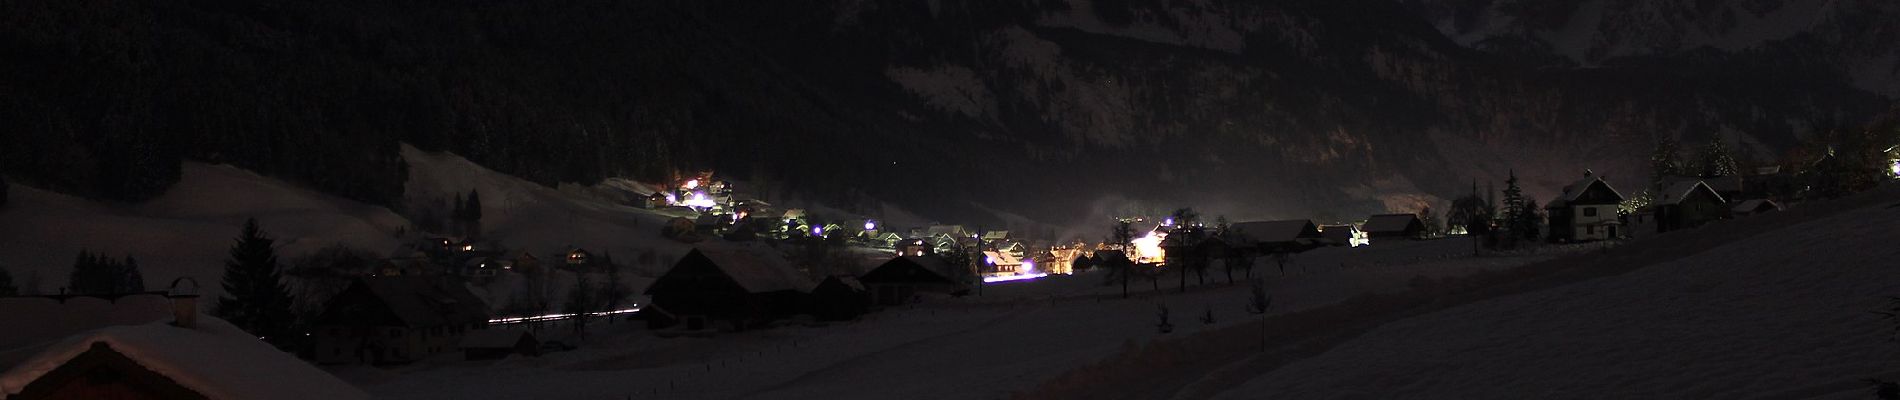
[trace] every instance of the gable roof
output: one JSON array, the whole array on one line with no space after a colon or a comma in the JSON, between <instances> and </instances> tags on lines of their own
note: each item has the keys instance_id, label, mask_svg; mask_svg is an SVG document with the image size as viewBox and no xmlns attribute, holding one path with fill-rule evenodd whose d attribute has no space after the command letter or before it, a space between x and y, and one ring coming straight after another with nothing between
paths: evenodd
<instances>
[{"instance_id":1,"label":"gable roof","mask_svg":"<svg viewBox=\"0 0 1900 400\"><path fill-rule=\"evenodd\" d=\"M1555 205L1565 205L1575 203L1583 196L1599 185L1613 195L1617 202L1627 198L1617 191L1599 176L1588 176L1572 184L1563 187L1563 193L1559 195L1558 199L1551 202Z\"/></svg>"},{"instance_id":2,"label":"gable roof","mask_svg":"<svg viewBox=\"0 0 1900 400\"><path fill-rule=\"evenodd\" d=\"M986 257L986 261L995 265L1020 265L1023 263L1020 260L1006 252L994 251L984 251L983 253Z\"/></svg>"},{"instance_id":3,"label":"gable roof","mask_svg":"<svg viewBox=\"0 0 1900 400\"><path fill-rule=\"evenodd\" d=\"M1372 216L1361 226L1360 230L1369 233L1375 232L1396 233L1407 232L1415 227L1422 228L1422 222L1416 214L1382 214Z\"/></svg>"},{"instance_id":4,"label":"gable roof","mask_svg":"<svg viewBox=\"0 0 1900 400\"><path fill-rule=\"evenodd\" d=\"M1717 203L1726 203L1718 192L1712 187L1702 180L1681 180L1671 184L1662 191L1656 200L1658 204L1678 204L1685 199L1698 189L1707 190L1708 194L1712 195Z\"/></svg>"},{"instance_id":5,"label":"gable roof","mask_svg":"<svg viewBox=\"0 0 1900 400\"><path fill-rule=\"evenodd\" d=\"M458 324L485 323L489 315L487 305L459 282L427 277L406 276L358 278L355 285L380 300L394 316L410 327L425 327Z\"/></svg>"},{"instance_id":6,"label":"gable roof","mask_svg":"<svg viewBox=\"0 0 1900 400\"><path fill-rule=\"evenodd\" d=\"M42 344L77 333L111 326L147 324L156 321L168 321L173 318L171 301L161 293L125 294L111 298L85 295L68 296L0 297L0 327L0 352L37 344ZM7 357L0 355L0 371L8 366Z\"/></svg>"},{"instance_id":7,"label":"gable roof","mask_svg":"<svg viewBox=\"0 0 1900 400\"><path fill-rule=\"evenodd\" d=\"M1006 230L999 230L995 231L991 231L987 232L982 235L982 241L1008 240L1010 237L1010 232Z\"/></svg>"},{"instance_id":8,"label":"gable roof","mask_svg":"<svg viewBox=\"0 0 1900 400\"><path fill-rule=\"evenodd\" d=\"M1751 199L1742 201L1732 208L1732 211L1738 213L1751 213L1765 206L1773 210L1780 210L1779 204L1767 199Z\"/></svg>"},{"instance_id":9,"label":"gable roof","mask_svg":"<svg viewBox=\"0 0 1900 400\"><path fill-rule=\"evenodd\" d=\"M808 292L815 284L794 269L784 257L761 246L738 245L698 246L688 253L688 257L697 254L709 260L720 270L749 292L756 293L779 291L789 291Z\"/></svg>"},{"instance_id":10,"label":"gable roof","mask_svg":"<svg viewBox=\"0 0 1900 400\"><path fill-rule=\"evenodd\" d=\"M0 397L17 395L22 389L99 345L136 362L139 366L168 378L183 387L211 399L366 399L370 397L354 386L269 345L215 317L199 315L196 328L184 328L171 325L166 321L128 326L114 326L76 334L48 345L14 368L0 375Z\"/></svg>"},{"instance_id":11,"label":"gable roof","mask_svg":"<svg viewBox=\"0 0 1900 400\"><path fill-rule=\"evenodd\" d=\"M892 282L901 282L958 283L951 277L963 275L954 273L951 266L941 258L934 255L924 256L902 256L893 258L868 272L859 278L860 281L869 283Z\"/></svg>"},{"instance_id":12,"label":"gable roof","mask_svg":"<svg viewBox=\"0 0 1900 400\"><path fill-rule=\"evenodd\" d=\"M1254 242L1291 242L1300 239L1317 239L1321 237L1316 226L1311 220L1299 219L1295 220L1257 221L1236 223L1229 225L1229 229L1236 230L1250 240Z\"/></svg>"}]
</instances>

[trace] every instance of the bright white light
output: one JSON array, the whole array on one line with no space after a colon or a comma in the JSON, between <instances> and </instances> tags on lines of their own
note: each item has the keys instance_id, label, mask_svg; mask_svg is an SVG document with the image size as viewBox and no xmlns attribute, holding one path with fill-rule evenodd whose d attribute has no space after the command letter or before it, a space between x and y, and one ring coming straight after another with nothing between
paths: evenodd
<instances>
[{"instance_id":1,"label":"bright white light","mask_svg":"<svg viewBox=\"0 0 1900 400\"><path fill-rule=\"evenodd\" d=\"M1047 274L1038 273L1036 274L1025 274L1005 276L1000 276L986 277L982 280L986 283L1005 282L1012 281L1031 280L1047 276Z\"/></svg>"},{"instance_id":2,"label":"bright white light","mask_svg":"<svg viewBox=\"0 0 1900 400\"><path fill-rule=\"evenodd\" d=\"M466 245L462 247L463 252L464 251L472 251L474 246L470 245Z\"/></svg>"},{"instance_id":3,"label":"bright white light","mask_svg":"<svg viewBox=\"0 0 1900 400\"><path fill-rule=\"evenodd\" d=\"M864 224L864 230L868 231L875 230L876 226L874 221L868 219Z\"/></svg>"},{"instance_id":4,"label":"bright white light","mask_svg":"<svg viewBox=\"0 0 1900 400\"><path fill-rule=\"evenodd\" d=\"M687 189L695 189L699 186L699 182L697 179L693 179L686 182L683 186Z\"/></svg>"},{"instance_id":5,"label":"bright white light","mask_svg":"<svg viewBox=\"0 0 1900 400\"><path fill-rule=\"evenodd\" d=\"M1136 258L1134 261L1138 263L1153 263L1162 262L1165 257L1165 252L1160 245L1165 237L1165 233L1156 231L1151 231L1147 235L1131 240L1134 247Z\"/></svg>"},{"instance_id":6,"label":"bright white light","mask_svg":"<svg viewBox=\"0 0 1900 400\"><path fill-rule=\"evenodd\" d=\"M1025 274L1030 274L1034 273L1035 269L1035 265L1032 259L1023 259L1021 266L1021 272Z\"/></svg>"},{"instance_id":7,"label":"bright white light","mask_svg":"<svg viewBox=\"0 0 1900 400\"><path fill-rule=\"evenodd\" d=\"M1891 169L1892 173L1897 177L1900 177L1900 161L1896 161L1892 164Z\"/></svg>"},{"instance_id":8,"label":"bright white light","mask_svg":"<svg viewBox=\"0 0 1900 400\"><path fill-rule=\"evenodd\" d=\"M678 205L678 199L676 195L672 193L666 193L664 197L665 197L666 204L671 205Z\"/></svg>"},{"instance_id":9,"label":"bright white light","mask_svg":"<svg viewBox=\"0 0 1900 400\"><path fill-rule=\"evenodd\" d=\"M1174 225L1174 220L1170 217L1164 219L1164 226L1170 226Z\"/></svg>"},{"instance_id":10,"label":"bright white light","mask_svg":"<svg viewBox=\"0 0 1900 400\"><path fill-rule=\"evenodd\" d=\"M702 191L696 191L691 194L689 198L680 204L696 209L711 209L718 204Z\"/></svg>"},{"instance_id":11,"label":"bright white light","mask_svg":"<svg viewBox=\"0 0 1900 400\"><path fill-rule=\"evenodd\" d=\"M513 324L517 323L549 321L570 319L581 314L569 313L562 313L560 314L550 314L535 316L517 317L497 318L489 320L489 324L493 325L498 324ZM642 309L637 305L631 308L609 311L584 313L588 316L607 316L637 312Z\"/></svg>"},{"instance_id":12,"label":"bright white light","mask_svg":"<svg viewBox=\"0 0 1900 400\"><path fill-rule=\"evenodd\" d=\"M816 226L811 228L811 232L812 236L823 236L823 227Z\"/></svg>"}]
</instances>

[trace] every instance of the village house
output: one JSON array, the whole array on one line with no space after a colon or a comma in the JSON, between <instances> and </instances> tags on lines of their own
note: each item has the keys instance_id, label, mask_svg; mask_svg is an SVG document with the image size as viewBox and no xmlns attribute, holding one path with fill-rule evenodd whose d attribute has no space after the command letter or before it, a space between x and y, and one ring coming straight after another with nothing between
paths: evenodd
<instances>
[{"instance_id":1,"label":"village house","mask_svg":"<svg viewBox=\"0 0 1900 400\"><path fill-rule=\"evenodd\" d=\"M349 363L392 364L415 362L440 353L456 350L466 332L486 327L489 316L488 306L459 280L451 278L401 276L389 277L359 278L328 302L314 324L315 358L320 363L334 364Z\"/></svg>"},{"instance_id":2,"label":"village house","mask_svg":"<svg viewBox=\"0 0 1900 400\"><path fill-rule=\"evenodd\" d=\"M731 245L727 246L701 246L690 251L643 292L653 298L652 304L684 324L687 330L718 328L729 330L743 330L796 314L801 303L814 285L796 270L781 256L762 246Z\"/></svg>"},{"instance_id":3,"label":"village house","mask_svg":"<svg viewBox=\"0 0 1900 400\"><path fill-rule=\"evenodd\" d=\"M1623 224L1619 216L1619 206L1625 198L1600 177L1591 172L1586 172L1584 179L1563 188L1563 192L1546 206L1549 216L1549 237L1551 241L1568 242L1616 239L1622 237L1618 230Z\"/></svg>"},{"instance_id":4,"label":"village house","mask_svg":"<svg viewBox=\"0 0 1900 400\"><path fill-rule=\"evenodd\" d=\"M1265 253L1284 252L1297 252L1325 245L1327 241L1319 230L1317 225L1310 220L1301 219L1295 220L1261 221L1243 222L1231 224L1228 229L1233 230L1248 243L1229 243L1235 247L1255 247Z\"/></svg>"},{"instance_id":5,"label":"village house","mask_svg":"<svg viewBox=\"0 0 1900 400\"><path fill-rule=\"evenodd\" d=\"M1370 216L1360 229L1370 238L1383 239L1421 239L1425 233L1424 222L1415 214L1405 213L1403 214L1382 214Z\"/></svg>"},{"instance_id":6,"label":"village house","mask_svg":"<svg viewBox=\"0 0 1900 400\"><path fill-rule=\"evenodd\" d=\"M898 256L923 256L927 254L933 254L936 249L925 239L917 238L915 239L906 239L900 242L895 248L896 252Z\"/></svg>"},{"instance_id":7,"label":"village house","mask_svg":"<svg viewBox=\"0 0 1900 400\"><path fill-rule=\"evenodd\" d=\"M1657 233L1697 227L1710 221L1726 217L1729 207L1721 195L1702 180L1689 179L1673 182L1658 194L1648 212L1653 213Z\"/></svg>"},{"instance_id":8,"label":"village house","mask_svg":"<svg viewBox=\"0 0 1900 400\"><path fill-rule=\"evenodd\" d=\"M1012 276L1021 273L1023 262L1018 258L1006 252L992 251L983 251L984 261L982 267L981 274L986 277Z\"/></svg>"},{"instance_id":9,"label":"village house","mask_svg":"<svg viewBox=\"0 0 1900 400\"><path fill-rule=\"evenodd\" d=\"M899 305L912 303L920 293L959 294L968 290L968 283L958 278L966 275L957 273L953 268L968 268L948 265L942 258L932 255L922 256L902 256L891 259L858 278L870 290L878 305Z\"/></svg>"},{"instance_id":10,"label":"village house","mask_svg":"<svg viewBox=\"0 0 1900 400\"><path fill-rule=\"evenodd\" d=\"M811 313L816 319L826 321L838 321L855 319L866 312L868 306L872 300L866 286L855 277L834 275L828 277L813 288L809 297Z\"/></svg>"},{"instance_id":11,"label":"village house","mask_svg":"<svg viewBox=\"0 0 1900 400\"><path fill-rule=\"evenodd\" d=\"M508 329L485 329L467 332L457 347L464 352L464 360L488 360L501 359L511 355L536 356L540 355L540 343L531 333L524 330Z\"/></svg>"},{"instance_id":12,"label":"village house","mask_svg":"<svg viewBox=\"0 0 1900 400\"><path fill-rule=\"evenodd\" d=\"M1326 239L1329 245L1336 246L1359 247L1369 244L1369 238L1367 234L1356 226L1352 225L1329 225L1320 227L1322 236Z\"/></svg>"}]
</instances>

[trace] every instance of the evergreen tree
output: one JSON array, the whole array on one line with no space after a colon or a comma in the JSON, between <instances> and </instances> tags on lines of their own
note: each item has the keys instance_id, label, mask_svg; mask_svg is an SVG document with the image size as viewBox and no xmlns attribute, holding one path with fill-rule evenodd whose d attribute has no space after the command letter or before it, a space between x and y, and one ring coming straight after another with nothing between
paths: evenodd
<instances>
[{"instance_id":1,"label":"evergreen tree","mask_svg":"<svg viewBox=\"0 0 1900 400\"><path fill-rule=\"evenodd\" d=\"M117 293L139 293L145 291L145 286L143 278L137 262L131 255L127 255L123 263L118 263L114 266L118 267L114 274L119 280L116 286Z\"/></svg>"},{"instance_id":2,"label":"evergreen tree","mask_svg":"<svg viewBox=\"0 0 1900 400\"><path fill-rule=\"evenodd\" d=\"M483 218L482 209L482 205L479 194L476 190L472 189L466 198L466 203L464 206L465 219L472 221L478 221Z\"/></svg>"},{"instance_id":3,"label":"evergreen tree","mask_svg":"<svg viewBox=\"0 0 1900 400\"><path fill-rule=\"evenodd\" d=\"M1523 219L1520 229L1521 237L1527 239L1536 239L1541 237L1541 232L1543 217L1541 213L1541 209L1534 199L1527 199L1524 204Z\"/></svg>"},{"instance_id":4,"label":"evergreen tree","mask_svg":"<svg viewBox=\"0 0 1900 400\"><path fill-rule=\"evenodd\" d=\"M0 268L0 297L19 295L20 291L15 284L11 275L5 268Z\"/></svg>"},{"instance_id":5,"label":"evergreen tree","mask_svg":"<svg viewBox=\"0 0 1900 400\"><path fill-rule=\"evenodd\" d=\"M1513 169L1506 180L1507 185L1503 192L1504 199L1502 206L1504 222L1513 233L1524 232L1526 223L1530 221L1529 214L1525 208L1526 202Z\"/></svg>"},{"instance_id":6,"label":"evergreen tree","mask_svg":"<svg viewBox=\"0 0 1900 400\"><path fill-rule=\"evenodd\" d=\"M1715 135L1709 144L1705 145L1698 161L1700 176L1706 178L1732 176L1738 173L1738 163L1722 140L1720 135Z\"/></svg>"},{"instance_id":7,"label":"evergreen tree","mask_svg":"<svg viewBox=\"0 0 1900 400\"><path fill-rule=\"evenodd\" d=\"M1682 165L1680 153L1680 145L1674 138L1659 138L1656 143L1650 159L1652 173L1649 187L1652 192L1660 191L1664 182L1668 177L1682 175Z\"/></svg>"},{"instance_id":8,"label":"evergreen tree","mask_svg":"<svg viewBox=\"0 0 1900 400\"><path fill-rule=\"evenodd\" d=\"M255 219L248 219L231 249L222 279L223 295L219 298L215 312L217 316L250 333L259 336L272 343L281 345L291 340L295 319L291 309L292 301L282 281L279 264L273 248L274 240L261 231Z\"/></svg>"}]
</instances>

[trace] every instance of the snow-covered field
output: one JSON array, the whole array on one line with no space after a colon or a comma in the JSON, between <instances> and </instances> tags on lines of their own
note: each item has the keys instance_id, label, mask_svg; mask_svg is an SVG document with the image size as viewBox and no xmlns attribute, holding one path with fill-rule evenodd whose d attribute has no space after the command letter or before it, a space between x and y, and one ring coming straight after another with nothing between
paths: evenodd
<instances>
[{"instance_id":1,"label":"snow-covered field","mask_svg":"<svg viewBox=\"0 0 1900 400\"><path fill-rule=\"evenodd\" d=\"M1253 320L1244 310L1249 290L1245 284L1228 285L1217 268L1202 286L1191 276L1187 293L1177 293L1178 277L1164 277L1157 293L1146 280L1132 282L1133 299L1120 299L1120 285L1103 285L1101 274L1091 274L988 285L982 295L880 311L860 321L821 327L794 326L700 338L659 338L629 324L616 324L577 351L490 363L470 363L448 360L391 371L346 366L336 372L382 398L619 398L625 396L671 398L994 398L1025 389L1065 371L1118 352L1127 346ZM1254 274L1266 277L1276 313L1334 303L1360 293L1403 289L1416 276L1453 276L1550 259L1554 254L1469 258L1470 243L1459 239L1421 242L1395 241L1359 249L1327 248L1302 255L1283 277L1264 259ZM1155 329L1157 304L1169 306L1175 331L1164 335ZM1198 319L1211 309L1217 322L1210 325Z\"/></svg>"},{"instance_id":2,"label":"snow-covered field","mask_svg":"<svg viewBox=\"0 0 1900 400\"><path fill-rule=\"evenodd\" d=\"M1872 398L1864 379L1900 377L1900 343L1891 341L1894 325L1871 313L1900 292L1900 204L1892 195L1888 201L1821 219L1803 221L1690 256L1616 276L1471 304L1384 325L1317 357L1291 362L1222 394L1219 398L1744 398Z\"/></svg>"}]
</instances>

